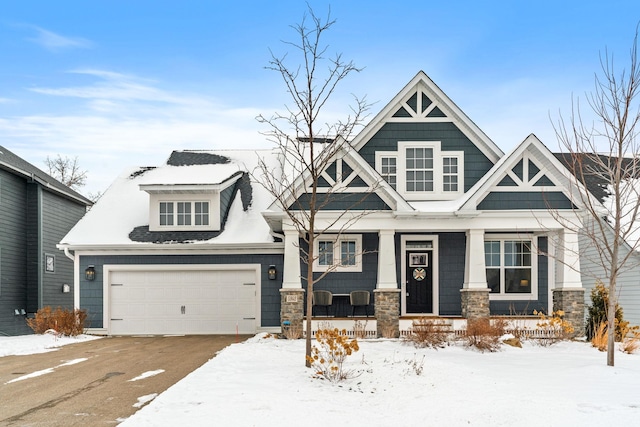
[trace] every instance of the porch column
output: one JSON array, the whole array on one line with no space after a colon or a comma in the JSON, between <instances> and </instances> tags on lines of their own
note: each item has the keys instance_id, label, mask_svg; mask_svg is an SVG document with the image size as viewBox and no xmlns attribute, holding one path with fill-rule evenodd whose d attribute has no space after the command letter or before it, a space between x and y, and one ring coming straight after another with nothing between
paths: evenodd
<instances>
[{"instance_id":1,"label":"porch column","mask_svg":"<svg viewBox=\"0 0 640 427\"><path fill-rule=\"evenodd\" d=\"M463 318L472 319L487 317L490 315L489 302L489 290L487 285L484 244L484 229L469 229L466 234L466 246L465 269L463 288L461 291L461 310Z\"/></svg>"},{"instance_id":2,"label":"porch column","mask_svg":"<svg viewBox=\"0 0 640 427\"><path fill-rule=\"evenodd\" d=\"M568 230L564 230L557 240L556 254L561 254L556 282L553 291L553 311L563 310L564 314L564 319L573 325L575 336L583 336L585 333L585 307L584 298L585 290L582 286L580 268L579 237L577 232Z\"/></svg>"},{"instance_id":3,"label":"porch column","mask_svg":"<svg viewBox=\"0 0 640 427\"><path fill-rule=\"evenodd\" d=\"M282 289L280 289L281 299L281 327L285 330L298 331L302 332L304 312L304 290L301 283L300 254L299 249L299 233L294 227L283 229L285 237L284 240L285 248L284 252L283 277Z\"/></svg>"},{"instance_id":4,"label":"porch column","mask_svg":"<svg viewBox=\"0 0 640 427\"><path fill-rule=\"evenodd\" d=\"M399 337L400 292L397 281L395 242L394 238L395 234L395 230L379 230L378 264L376 289L374 291L374 302L377 333L377 337L394 338Z\"/></svg>"}]
</instances>

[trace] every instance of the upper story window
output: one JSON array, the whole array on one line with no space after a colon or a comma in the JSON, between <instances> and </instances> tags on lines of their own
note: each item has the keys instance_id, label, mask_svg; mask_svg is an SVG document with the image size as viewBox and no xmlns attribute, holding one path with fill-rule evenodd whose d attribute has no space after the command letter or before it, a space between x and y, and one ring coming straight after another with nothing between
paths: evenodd
<instances>
[{"instance_id":1,"label":"upper story window","mask_svg":"<svg viewBox=\"0 0 640 427\"><path fill-rule=\"evenodd\" d=\"M325 271L332 269L339 271L343 271L362 272L361 260L362 248L362 239L361 235L343 235L339 236L325 235L321 235L315 239L314 243L316 256L314 263L314 271Z\"/></svg>"},{"instance_id":2,"label":"upper story window","mask_svg":"<svg viewBox=\"0 0 640 427\"><path fill-rule=\"evenodd\" d=\"M194 202L192 201L181 201L177 202L159 202L159 224L161 227L186 226L209 226L209 202L203 201Z\"/></svg>"},{"instance_id":3,"label":"upper story window","mask_svg":"<svg viewBox=\"0 0 640 427\"><path fill-rule=\"evenodd\" d=\"M408 200L443 200L454 199L464 191L464 151L442 151L440 141L424 142L418 142L398 141L398 152L376 152L376 169L387 182Z\"/></svg>"}]
</instances>

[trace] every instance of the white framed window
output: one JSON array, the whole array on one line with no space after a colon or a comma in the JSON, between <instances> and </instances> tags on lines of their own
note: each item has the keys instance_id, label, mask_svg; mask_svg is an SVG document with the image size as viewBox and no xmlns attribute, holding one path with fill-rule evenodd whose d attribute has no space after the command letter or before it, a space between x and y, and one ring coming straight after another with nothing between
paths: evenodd
<instances>
[{"instance_id":1,"label":"white framed window","mask_svg":"<svg viewBox=\"0 0 640 427\"><path fill-rule=\"evenodd\" d=\"M392 188L397 189L397 152L376 152L376 169L382 177Z\"/></svg>"},{"instance_id":2,"label":"white framed window","mask_svg":"<svg viewBox=\"0 0 640 427\"><path fill-rule=\"evenodd\" d=\"M535 238L524 238L520 236L486 236L484 244L485 250L485 261L487 285L490 290L490 299L537 299L537 257L534 250Z\"/></svg>"},{"instance_id":3,"label":"white framed window","mask_svg":"<svg viewBox=\"0 0 640 427\"><path fill-rule=\"evenodd\" d=\"M159 204L159 223L160 227L174 227L209 226L209 201L175 201L161 201Z\"/></svg>"},{"instance_id":4,"label":"white framed window","mask_svg":"<svg viewBox=\"0 0 640 427\"><path fill-rule=\"evenodd\" d=\"M398 152L376 152L376 169L386 181L390 183L400 194L408 200L452 200L464 192L464 151L441 151L441 141L398 141Z\"/></svg>"},{"instance_id":5,"label":"white framed window","mask_svg":"<svg viewBox=\"0 0 640 427\"><path fill-rule=\"evenodd\" d=\"M362 235L319 235L314 241L314 248L316 256L313 264L314 270L320 272L332 269L336 271L351 272L362 272Z\"/></svg>"}]
</instances>

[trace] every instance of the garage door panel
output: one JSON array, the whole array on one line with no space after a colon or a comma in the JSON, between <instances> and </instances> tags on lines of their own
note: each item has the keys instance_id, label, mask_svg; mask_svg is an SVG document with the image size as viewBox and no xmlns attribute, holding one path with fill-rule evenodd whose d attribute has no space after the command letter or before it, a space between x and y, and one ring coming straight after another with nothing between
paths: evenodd
<instances>
[{"instance_id":1,"label":"garage door panel","mask_svg":"<svg viewBox=\"0 0 640 427\"><path fill-rule=\"evenodd\" d=\"M115 271L111 273L111 283L119 286L110 286L110 312L111 316L110 330L111 334L198 334L233 333L237 330L244 333L256 333L256 301L255 270L198 270L196 271Z\"/></svg>"}]
</instances>

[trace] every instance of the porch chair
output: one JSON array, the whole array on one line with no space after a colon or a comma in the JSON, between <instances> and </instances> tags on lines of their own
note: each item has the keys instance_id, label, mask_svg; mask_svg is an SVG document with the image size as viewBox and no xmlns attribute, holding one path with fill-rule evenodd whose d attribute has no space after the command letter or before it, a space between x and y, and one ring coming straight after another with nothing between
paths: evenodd
<instances>
[{"instance_id":1,"label":"porch chair","mask_svg":"<svg viewBox=\"0 0 640 427\"><path fill-rule=\"evenodd\" d=\"M368 309L370 301L370 291L351 291L350 294L350 303L352 307L352 311L351 315L354 316L356 307L364 307L365 311L365 314L368 318Z\"/></svg>"},{"instance_id":2,"label":"porch chair","mask_svg":"<svg viewBox=\"0 0 640 427\"><path fill-rule=\"evenodd\" d=\"M329 316L329 307L332 306L333 299L333 295L330 291L322 290L314 290L312 297L313 307L324 307L326 316Z\"/></svg>"}]
</instances>

